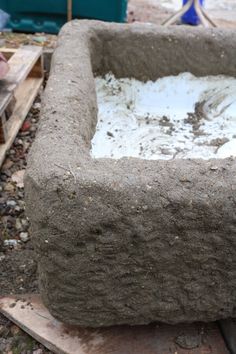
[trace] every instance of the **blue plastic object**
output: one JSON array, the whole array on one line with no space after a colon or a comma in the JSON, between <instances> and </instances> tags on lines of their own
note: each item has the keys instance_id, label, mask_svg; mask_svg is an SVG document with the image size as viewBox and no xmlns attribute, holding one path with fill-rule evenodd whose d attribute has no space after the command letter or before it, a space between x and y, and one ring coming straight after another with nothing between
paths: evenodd
<instances>
[{"instance_id":1,"label":"blue plastic object","mask_svg":"<svg viewBox=\"0 0 236 354\"><path fill-rule=\"evenodd\" d=\"M181 19L182 19L182 23L193 25L197 26L200 22L199 18L195 10L195 8L193 4L190 9L183 15ZM199 0L201 6L205 5L204 4L204 0ZM183 5L185 5L188 1L189 0L183 0Z\"/></svg>"},{"instance_id":2,"label":"blue plastic object","mask_svg":"<svg viewBox=\"0 0 236 354\"><path fill-rule=\"evenodd\" d=\"M7 13L0 9L0 30L2 31L5 27L9 21L10 17Z\"/></svg>"},{"instance_id":3,"label":"blue plastic object","mask_svg":"<svg viewBox=\"0 0 236 354\"><path fill-rule=\"evenodd\" d=\"M0 8L11 15L11 18L8 24L8 27L16 31L27 32L35 32L58 33L63 24L67 21L67 0L0 0ZM122 22L126 22L127 8L128 0L73 0L73 18L85 19L83 18L92 19L96 19L105 21Z\"/></svg>"}]
</instances>

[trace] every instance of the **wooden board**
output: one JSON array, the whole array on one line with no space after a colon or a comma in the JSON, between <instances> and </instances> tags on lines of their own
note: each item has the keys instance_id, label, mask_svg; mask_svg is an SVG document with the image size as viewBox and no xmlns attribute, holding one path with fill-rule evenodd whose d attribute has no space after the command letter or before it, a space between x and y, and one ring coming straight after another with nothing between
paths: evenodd
<instances>
[{"instance_id":1,"label":"wooden board","mask_svg":"<svg viewBox=\"0 0 236 354\"><path fill-rule=\"evenodd\" d=\"M50 69L52 56L54 51L54 49L52 48L43 47L43 60L44 70L48 75L50 71ZM11 48L2 47L1 49L0 47L0 52L9 60L12 56L12 55L16 53L17 49Z\"/></svg>"},{"instance_id":2,"label":"wooden board","mask_svg":"<svg viewBox=\"0 0 236 354\"><path fill-rule=\"evenodd\" d=\"M75 327L69 327L59 322L52 317L42 303L38 295L21 297L13 296L0 299L0 312L50 350L58 354L229 354L217 325L215 323L207 324L200 323L174 326L153 324L149 326L138 326L134 327L122 326L100 329L87 329ZM184 346L186 341L200 345L194 349L184 349L176 343L178 342Z\"/></svg>"},{"instance_id":3,"label":"wooden board","mask_svg":"<svg viewBox=\"0 0 236 354\"><path fill-rule=\"evenodd\" d=\"M13 48L9 48L4 47L0 48L0 52L4 55L7 60L9 60L13 55L14 54L16 53L17 49Z\"/></svg>"}]
</instances>

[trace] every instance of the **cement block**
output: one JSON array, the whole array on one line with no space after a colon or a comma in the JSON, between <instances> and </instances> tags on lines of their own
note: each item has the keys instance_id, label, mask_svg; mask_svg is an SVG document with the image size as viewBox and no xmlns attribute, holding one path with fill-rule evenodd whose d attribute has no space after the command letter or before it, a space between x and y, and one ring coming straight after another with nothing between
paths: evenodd
<instances>
[{"instance_id":1,"label":"cement block","mask_svg":"<svg viewBox=\"0 0 236 354\"><path fill-rule=\"evenodd\" d=\"M144 160L136 158L108 159L92 159L90 155L91 140L96 129L97 111L94 76L111 71L118 77L134 77L140 80L154 79L187 71L197 76L222 74L236 76L236 31L215 29L200 29L180 27L162 28L147 24L121 25L87 21L73 21L63 28L52 60L51 73L43 99L40 129L30 155L25 182L27 211L30 218L33 237L38 256L40 288L43 300L53 316L66 323L92 327L108 326L122 324L145 324L157 321L172 323L200 321L212 321L236 315L236 166L234 158L206 160L197 159L165 161L161 160Z\"/></svg>"}]
</instances>

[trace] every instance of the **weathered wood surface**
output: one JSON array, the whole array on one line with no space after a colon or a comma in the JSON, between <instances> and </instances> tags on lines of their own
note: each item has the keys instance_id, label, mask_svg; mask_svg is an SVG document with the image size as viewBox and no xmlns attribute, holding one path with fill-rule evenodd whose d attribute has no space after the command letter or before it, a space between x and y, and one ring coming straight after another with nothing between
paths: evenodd
<instances>
[{"instance_id":1,"label":"weathered wood surface","mask_svg":"<svg viewBox=\"0 0 236 354\"><path fill-rule=\"evenodd\" d=\"M0 299L0 312L49 349L55 353L60 354L228 354L224 341L216 324L200 324L202 323L173 326L153 324L149 326L141 326L133 327L123 326L100 329L85 329L76 327L68 327L54 319L43 305L39 296L35 295L33 296L15 297L13 296ZM183 347L189 347L189 349L184 349Z\"/></svg>"}]
</instances>

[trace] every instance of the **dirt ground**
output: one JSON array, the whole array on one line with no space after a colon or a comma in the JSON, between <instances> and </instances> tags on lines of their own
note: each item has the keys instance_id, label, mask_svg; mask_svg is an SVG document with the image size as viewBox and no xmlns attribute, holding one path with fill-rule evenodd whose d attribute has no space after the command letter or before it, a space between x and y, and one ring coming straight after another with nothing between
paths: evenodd
<instances>
[{"instance_id":1,"label":"dirt ground","mask_svg":"<svg viewBox=\"0 0 236 354\"><path fill-rule=\"evenodd\" d=\"M40 96L32 108L22 129L19 133L14 143L8 153L5 161L0 171L0 296L14 294L20 294L33 293L38 291L37 280L37 265L29 228L29 222L25 214L24 205L24 187L12 177L20 171L25 170L27 163L27 155L36 133L39 120L40 102ZM26 335L4 317L0 316L0 354L38 354L49 353L46 349ZM165 7L166 0L130 0L129 5L129 22L138 21L160 24L175 10ZM23 44L29 44L40 45L45 47L54 48L56 43L56 36L51 36L43 34L32 35L20 34L2 33L0 36L0 47L7 47L16 48ZM236 7L230 10L226 7L222 9L217 7L209 10L209 13L219 26L236 27ZM235 0L232 0L232 4L236 4Z\"/></svg>"},{"instance_id":2,"label":"dirt ground","mask_svg":"<svg viewBox=\"0 0 236 354\"><path fill-rule=\"evenodd\" d=\"M165 19L176 11L179 6L180 8L183 0L129 0L129 21L135 21L148 22L158 24L162 24ZM236 27L236 0L205 0L205 3L207 12L219 27Z\"/></svg>"}]
</instances>

